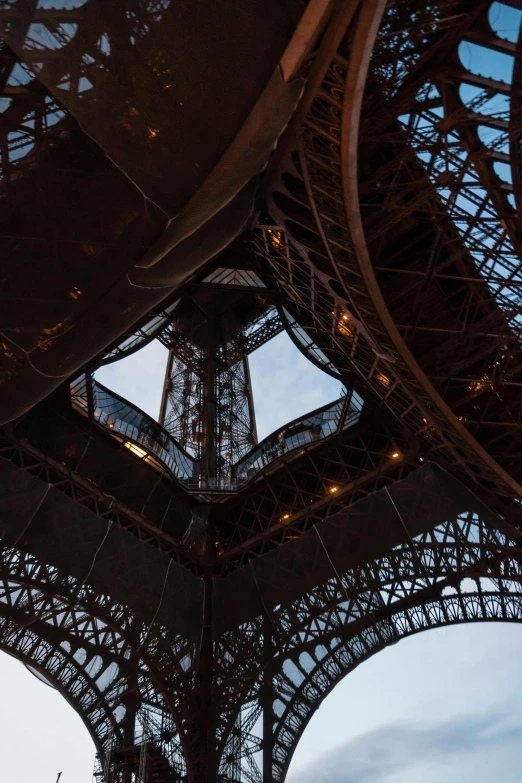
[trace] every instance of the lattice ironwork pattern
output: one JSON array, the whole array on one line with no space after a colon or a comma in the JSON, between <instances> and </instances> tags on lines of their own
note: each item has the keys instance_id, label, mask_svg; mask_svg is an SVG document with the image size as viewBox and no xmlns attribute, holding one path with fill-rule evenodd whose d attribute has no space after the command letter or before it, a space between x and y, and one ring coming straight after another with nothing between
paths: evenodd
<instances>
[{"instance_id":1,"label":"lattice ironwork pattern","mask_svg":"<svg viewBox=\"0 0 522 783\"><path fill-rule=\"evenodd\" d=\"M134 546L129 533L112 538L111 525L90 523L92 533L86 538L85 513L64 527L63 520L73 501L58 506L45 483L21 470L2 468L3 506L23 493L25 508L2 528L2 645L40 671L74 703L115 771L138 762L128 750L138 742L150 744L156 758L163 758L180 776L186 768L196 777L218 767L232 780L283 780L295 744L318 703L353 666L387 644L428 627L481 619L520 621L520 533L495 516L462 485L430 465L340 510L226 576L205 581L205 601L201 601L202 579L182 577L183 568ZM124 592L107 570L107 557L121 559L128 546L133 569L155 568L153 595ZM203 659L206 634L199 636L206 615L211 625L213 679L210 684L211 702L203 709L206 687ZM55 543L45 552L39 532L44 521ZM83 539L82 555L68 568L71 546L78 551L78 536ZM208 731L216 746L202 753ZM151 571L145 583L152 586Z\"/></svg>"},{"instance_id":2,"label":"lattice ironwork pattern","mask_svg":"<svg viewBox=\"0 0 522 783\"><path fill-rule=\"evenodd\" d=\"M254 446L256 441L249 375L246 354L241 361L229 365L225 351L220 350L217 356L210 359L206 353L193 344L184 343L182 355L177 355L176 349L171 349L172 353L169 363L163 417L164 427L186 451L191 453L202 471L187 485L197 488L213 490L230 487L232 482L232 466Z\"/></svg>"},{"instance_id":3,"label":"lattice ironwork pattern","mask_svg":"<svg viewBox=\"0 0 522 783\"><path fill-rule=\"evenodd\" d=\"M182 0L123 0L106 6L92 0L0 0L0 245L7 265L1 271L0 396L7 406L0 441L0 644L61 692L82 717L97 746L98 783L283 783L296 745L315 710L341 678L380 649L426 629L473 621L522 622L522 455L521 347L522 0L272 0L208 3L208 18L198 20L199 52L192 45L194 5ZM248 356L284 330L307 359L344 385L342 397L289 423L258 444ZM156 337L170 350L159 423L92 379L96 367L131 355Z\"/></svg>"}]
</instances>

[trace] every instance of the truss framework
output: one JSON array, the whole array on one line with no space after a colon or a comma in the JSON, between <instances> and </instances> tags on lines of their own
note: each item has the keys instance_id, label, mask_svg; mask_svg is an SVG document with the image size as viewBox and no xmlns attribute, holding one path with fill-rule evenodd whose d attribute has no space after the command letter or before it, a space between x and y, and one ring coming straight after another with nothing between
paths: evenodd
<instances>
[{"instance_id":1,"label":"truss framework","mask_svg":"<svg viewBox=\"0 0 522 783\"><path fill-rule=\"evenodd\" d=\"M46 675L82 715L116 777L127 748L149 746L156 759L165 758L179 777L187 773L191 779L214 779L218 772L228 780L283 780L296 743L318 704L341 677L380 648L423 629L467 621L492 620L521 621L520 534L486 509L472 494L451 484L432 485L429 466L411 474L407 481L391 484L309 528L308 532L254 561L254 570L245 567L213 580L211 606L213 678L208 712L202 709L206 691L203 662L205 635L196 643L172 626L162 628L161 599L151 622L144 622L132 603L118 602L88 586L89 576L81 580L25 551L27 527L13 541L9 524L2 533L1 594L2 646ZM411 506L411 494L422 473L424 492ZM258 609L247 596L254 583L262 593ZM434 501L443 490L446 500L436 511ZM369 544L367 524L374 528Z\"/></svg>"},{"instance_id":2,"label":"truss framework","mask_svg":"<svg viewBox=\"0 0 522 783\"><path fill-rule=\"evenodd\" d=\"M8 478L2 480L4 515L0 521L0 644L49 679L81 714L100 750L99 779L119 783L171 780L283 783L295 747L315 709L341 678L373 653L415 632L465 621L521 621L520 450L520 181L521 43L502 38L491 26L489 1L349 0L336 4L320 42L303 61L304 93L266 175L250 251L270 274L278 304L253 328L209 351L171 326L173 310L159 308L110 349L102 361L127 354L160 332L172 353L164 409L166 425L184 449L203 462L207 489L226 480L231 463L242 458L255 440L246 355L284 327L313 362L347 381L366 401L356 426L264 466L257 479L232 497L202 494L185 497L194 514L187 546L166 536L154 523L103 493L88 477L55 462L11 430L2 435L0 467L28 481L36 492L90 513L107 528L80 578L74 570L80 559L69 540L75 515L51 554L34 531L47 520L38 506L17 531ZM82 78L95 87L114 73L103 65L107 45L98 24L83 33L83 10L31 9L19 20L15 1L0 11L1 26L19 23L24 62L3 44L0 52L2 117L0 152L2 193L9 199L53 144L58 148L76 132L72 115L85 113ZM91 587L116 528L122 540L165 570L144 615L148 582L139 598ZM132 221L97 242L81 243L86 258L132 239L137 253L163 222L136 209ZM463 41L513 59L511 84L474 73L458 56ZM221 265L195 286L263 290L262 275ZM168 11L168 3L143 1L127 17L125 31L146 36ZM24 361L34 350L41 352L73 322L66 317L31 346L7 340L2 349ZM476 496L448 478L433 490L430 461L442 465L476 491ZM69 114L38 82L52 80L68 91ZM57 53L75 44L74 68L67 74ZM191 618L182 615L191 588L200 601ZM66 280L69 299L81 303L82 289ZM168 76L158 58L151 63L164 87ZM192 586L176 594L171 584L178 578ZM129 119L129 127L142 134L141 120ZM405 487L415 504L404 504Z\"/></svg>"}]
</instances>

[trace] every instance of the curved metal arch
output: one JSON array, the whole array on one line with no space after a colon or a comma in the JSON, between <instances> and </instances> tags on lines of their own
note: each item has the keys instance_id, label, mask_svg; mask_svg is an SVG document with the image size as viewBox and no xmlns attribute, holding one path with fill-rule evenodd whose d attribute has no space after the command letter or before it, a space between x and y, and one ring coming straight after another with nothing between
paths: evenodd
<instances>
[{"instance_id":1,"label":"curved metal arch","mask_svg":"<svg viewBox=\"0 0 522 783\"><path fill-rule=\"evenodd\" d=\"M386 4L386 0L372 0L365 5L360 17L354 45L354 52L348 72L342 110L341 135L343 154L341 158L342 181L346 213L356 257L371 300L382 323L406 368L440 414L475 457L486 465L499 481L506 485L518 496L522 495L522 488L493 458L475 439L431 384L406 345L386 306L374 273L364 231L360 207L358 171L358 146L362 98L372 51Z\"/></svg>"},{"instance_id":2,"label":"curved metal arch","mask_svg":"<svg viewBox=\"0 0 522 783\"><path fill-rule=\"evenodd\" d=\"M380 649L420 630L471 620L489 619L522 621L522 571L518 531L506 527L485 509L458 513L422 532L406 534L401 544L383 548L381 555L352 560L346 568L331 562L321 584L271 615L277 651L267 665L271 696L267 707L272 770L266 779L283 780L295 746L306 724L321 701L339 679L361 661ZM319 524L315 533L324 548Z\"/></svg>"},{"instance_id":3,"label":"curved metal arch","mask_svg":"<svg viewBox=\"0 0 522 783\"><path fill-rule=\"evenodd\" d=\"M100 751L110 738L122 743L125 730L137 730L137 726L125 724L127 708L126 696L134 694L137 698L137 710L151 709L173 723L182 746L186 743L183 706L189 710L192 700L190 673L183 670L181 661L187 654L181 649L176 649L160 634L149 635L150 629L135 626L131 612L103 595L95 594L72 578L59 573L57 569L39 562L32 556L10 549L12 563L4 559L0 573L0 617L6 621L0 624L0 643L6 651L12 652L53 680L57 687L82 718ZM108 671L113 675L106 683L100 681ZM116 715L122 704L125 710L122 715Z\"/></svg>"},{"instance_id":4,"label":"curved metal arch","mask_svg":"<svg viewBox=\"0 0 522 783\"><path fill-rule=\"evenodd\" d=\"M359 205L358 159L359 119L369 60L385 7L383 0L363 4L356 25L356 33L350 50L343 49L333 56L330 68L303 124L302 134L304 155L299 153L299 144L291 140L280 168L273 170L270 185L274 192L268 194L269 212L284 232L284 253L278 248L268 250L258 243L259 252L269 259L279 283L288 290L290 276L292 293L314 311L315 320L336 345L342 361L348 360L377 398L431 449L438 440L437 449L450 464L457 464L475 481L478 475L495 484L499 494L511 497L522 492L520 485L476 439L442 398L409 350L386 307L371 265ZM341 304L353 326L353 335L343 343L336 333L336 311ZM407 216L400 204L393 214L399 222Z\"/></svg>"},{"instance_id":5,"label":"curved metal arch","mask_svg":"<svg viewBox=\"0 0 522 783\"><path fill-rule=\"evenodd\" d=\"M36 656L36 651L27 654L11 644L0 641L0 650L39 672L49 683L66 701L79 716L86 728L98 751L102 751L104 744L112 729L108 711L104 710L105 714L101 722L94 723L88 716L89 711L71 691L71 683L85 682L85 688L79 691L82 697L86 691L92 696L92 703L103 704L98 691L93 687L93 683L84 678L80 667L74 664L74 658L53 645L42 637L39 637L39 641L49 644L51 652L48 657L56 658L58 653L65 661L60 669L55 673L49 669L46 663L42 664ZM68 666L76 672L66 683L61 679L68 671ZM0 621L0 639L4 638L4 627ZM104 727L105 731L100 731L100 726Z\"/></svg>"},{"instance_id":6,"label":"curved metal arch","mask_svg":"<svg viewBox=\"0 0 522 783\"><path fill-rule=\"evenodd\" d=\"M377 623L348 641L341 641L327 653L302 682L292 695L292 701L278 720L279 730L274 741L273 762L273 780L282 783L285 779L292 757L305 729L323 700L333 691L337 684L360 664L387 647L423 631L463 624L479 622L505 622L522 623L522 590L503 593L460 593L443 597L440 601L435 601L410 608L406 607L390 618L398 632L397 636L387 637L378 632Z\"/></svg>"},{"instance_id":7,"label":"curved metal arch","mask_svg":"<svg viewBox=\"0 0 522 783\"><path fill-rule=\"evenodd\" d=\"M0 651L13 658L23 664L28 670L33 669L45 680L47 684L58 692L68 704L79 716L86 728L98 751L102 750L99 738L93 731L92 727L86 719L69 693L63 686L59 679L50 674L49 671L38 664L32 659L27 659L27 657L16 652L0 643Z\"/></svg>"},{"instance_id":8,"label":"curved metal arch","mask_svg":"<svg viewBox=\"0 0 522 783\"><path fill-rule=\"evenodd\" d=\"M5 575L0 581L0 643L4 650L15 654L50 678L60 692L79 714L99 749L114 729L117 736L121 733L112 716L120 701L119 697L130 687L130 664L126 660L119 633L109 633L107 625L90 609L80 608L70 597L66 597L62 585L57 585L57 592L52 595L48 585L40 585L36 582L19 577L15 573ZM104 685L98 683L105 673L106 679ZM97 640L95 636L96 626L100 626Z\"/></svg>"},{"instance_id":9,"label":"curved metal arch","mask_svg":"<svg viewBox=\"0 0 522 783\"><path fill-rule=\"evenodd\" d=\"M375 100L382 75L386 90L394 91L395 83L387 79L386 68L398 55L386 36L377 35L374 52L380 48L380 62L373 61L373 71L379 75L367 85L374 100L373 114L367 115L357 134L345 132L351 151L345 158L345 174L351 171L352 179L344 178L348 216L359 264L382 324L409 370L463 442L502 482L511 476L510 485L515 494L520 492L516 461L509 458L509 443L497 444L510 427L517 427L512 417L513 403L507 385L510 373L505 365L506 355L496 349L508 342L511 364L519 352L515 319L519 320L518 292L520 265L515 256L516 213L509 205L500 179L493 170L494 157L503 160L500 150L490 149L479 140L479 125L497 124L504 131L509 124L480 111L480 107L467 106L458 94L458 85L475 83L485 88L483 97L493 100L498 92L509 93L509 87L496 80L482 79L454 62L459 41L466 40L503 51L510 47L495 36L483 17L492 4L486 0L468 9L463 5L462 24L444 40L444 51L430 65L430 70L420 68L405 89L403 83L377 121L380 130L373 136L372 121L377 117ZM403 298L415 288L417 302L437 304L436 291L451 284L474 303L476 314L470 323L463 324L456 302L452 314L459 330L460 357L456 356L450 333L442 348L434 339L431 359L425 365L417 347L411 347L417 323L398 327L401 309L393 293L384 256L369 248L380 232L375 226L378 211L365 215L363 228L360 209L348 198L357 191L355 154L357 143L355 136L369 149L375 141L392 143L396 159L370 181L364 174L358 178L363 201L371 201L380 187L380 204L386 203L389 225L415 213L422 215L419 226L438 219L441 238L445 223L453 223L453 242L451 229L441 241L432 233L433 255L428 262L428 250L421 266L430 268L424 275L404 253L401 266L409 271L403 275L390 274ZM412 183L425 172L441 200L437 202L422 196ZM488 422L462 409L466 398L475 397L481 392L483 409L489 412ZM350 96L346 91L342 122L354 130L358 120L348 115ZM491 367L495 368L495 381L486 385L474 379L491 376ZM470 182L481 189L468 201ZM447 257L453 252L457 266L448 269ZM433 321L418 319L420 327L434 327ZM416 115L422 115L419 124L430 129L417 131ZM474 367L471 379L466 381L466 369ZM428 141L419 145L414 138L417 134ZM403 22L396 10L397 29ZM445 288L447 313L450 294ZM450 381L444 388L440 376ZM447 360L441 373L442 355ZM396 142L402 131L405 135L401 142ZM425 116L431 113L431 120L426 124ZM454 400L459 389L461 400ZM459 241L464 252L457 250Z\"/></svg>"},{"instance_id":10,"label":"curved metal arch","mask_svg":"<svg viewBox=\"0 0 522 783\"><path fill-rule=\"evenodd\" d=\"M283 557L280 573L274 557L260 564L254 582L261 591L262 605L258 607L256 630L250 623L248 633L255 643L249 650L244 627L224 633L217 667L226 685L229 673L239 674L234 699L237 711L230 710L222 769L231 776L231 766L239 759L233 738L241 729L241 711L247 706L250 715L263 715L264 781L280 780L293 745L297 740L301 727L340 673L335 661L343 657L345 669L376 650L422 628L485 617L508 619L522 619L522 562L520 556L520 534L468 494L466 499L453 491L438 489L431 499L426 482L421 488L401 496L397 488L387 488L368 502L372 523L354 509L353 525L345 515L334 528L329 521L318 522L300 547L291 543ZM435 517L427 510L443 496L457 498L459 504L437 509ZM234 645L240 642L243 658L237 666ZM307 573L314 575L313 579L298 577L298 586L290 575ZM269 581L273 592L264 596L262 585ZM255 747L254 739L247 737L248 747Z\"/></svg>"}]
</instances>

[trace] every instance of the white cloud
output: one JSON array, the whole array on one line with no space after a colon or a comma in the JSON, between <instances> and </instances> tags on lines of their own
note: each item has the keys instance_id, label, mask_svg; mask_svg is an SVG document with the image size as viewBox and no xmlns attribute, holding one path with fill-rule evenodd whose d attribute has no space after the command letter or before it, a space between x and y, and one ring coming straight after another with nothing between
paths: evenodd
<instances>
[{"instance_id":1,"label":"white cloud","mask_svg":"<svg viewBox=\"0 0 522 783\"><path fill-rule=\"evenodd\" d=\"M289 783L308 783L308 771L328 767L332 758L338 770L342 757L349 771L352 754L372 747L378 752L378 737L391 737L391 731L401 726L404 753L409 740L419 749L413 769L409 771L406 760L399 774L389 767L395 758L387 755L383 769L389 777L379 777L376 769L372 783L419 783L491 783L494 779L507 783L520 783L522 768L522 671L520 664L522 653L522 634L519 625L484 623L450 627L422 633L386 649L361 665L337 686L314 715L298 746L290 768ZM461 743L473 741L473 732L481 736L481 753L476 747L472 754L453 753L440 768L430 756L430 736L433 741L455 733ZM496 739L487 746L483 740L490 729ZM519 733L516 743L508 741L514 731ZM353 783L345 775L341 783ZM459 726L465 727L459 736L457 731ZM338 778L331 776L331 783L337 783Z\"/></svg>"},{"instance_id":2,"label":"white cloud","mask_svg":"<svg viewBox=\"0 0 522 783\"><path fill-rule=\"evenodd\" d=\"M510 714L505 710L494 713L486 712L476 716L463 715L447 721L415 723L397 723L379 727L368 733L352 738L341 747L327 755L320 758L292 778L293 783L387 783L396 776L405 782L409 779L425 780L425 776L420 774L422 768L430 768L432 775L438 772L439 780L467 783L477 783L477 778L468 778L465 771L469 759L478 753L486 754L491 758L502 756L511 748L520 746L522 738L522 723L517 726L510 725ZM507 781L506 775L509 771L503 770L501 780ZM490 768L488 781L494 779Z\"/></svg>"}]
</instances>

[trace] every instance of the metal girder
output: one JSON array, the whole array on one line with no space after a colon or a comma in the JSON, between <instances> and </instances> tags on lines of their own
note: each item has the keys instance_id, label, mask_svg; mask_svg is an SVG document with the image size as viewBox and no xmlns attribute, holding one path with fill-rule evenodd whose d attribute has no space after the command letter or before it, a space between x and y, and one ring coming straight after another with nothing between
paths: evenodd
<instances>
[{"instance_id":1,"label":"metal girder","mask_svg":"<svg viewBox=\"0 0 522 783\"><path fill-rule=\"evenodd\" d=\"M126 507L115 498L106 494L79 474L60 464L48 456L41 453L26 441L22 441L14 434L2 433L0 444L0 456L33 475L43 479L47 484L54 487L84 506L100 517L111 521L134 535L137 539L168 553L175 560L181 564L188 564L193 562L191 557L184 554L183 547L144 518Z\"/></svg>"},{"instance_id":2,"label":"metal girder","mask_svg":"<svg viewBox=\"0 0 522 783\"><path fill-rule=\"evenodd\" d=\"M519 197L519 182L503 183L494 177L496 164L519 165L519 72L511 87L466 71L451 56L463 39L519 59L519 48L501 40L483 25L489 3L446 0L428 4L411 0L326 3L312 3L282 64L286 78L298 71L308 76L302 100L270 163L262 194L268 211L255 226L250 249L277 285L279 312L246 337L255 347L284 327L309 334L301 348L362 394L366 405L358 424L304 448L277 454L235 495L193 494L194 518L183 546L75 472L51 459L11 431L3 438L0 455L133 536L141 554L160 551L170 561L147 623L129 599L117 601L88 587L92 569L106 539L102 540L84 582L27 552L28 529L3 547L0 580L0 645L49 675L88 723L101 751L100 778L116 783L184 778L191 782L282 783L296 745L312 713L341 678L373 653L414 633L463 621L522 621L522 554L518 503L522 473L517 432L522 427L518 215L508 196ZM197 640L175 630L164 609L176 603L167 589L171 561L203 582ZM496 515L448 476L448 493L429 489L429 470L417 486L415 469L430 459L448 468L497 510ZM514 100L508 119L487 112L486 100L466 105L457 92L463 83ZM509 136L510 148L481 143L477 130L481 124ZM183 336L172 346L191 371L198 369L198 357ZM24 110L13 99L8 117L22 129L10 150L23 146ZM23 86L5 97L42 102ZM45 25L61 25L61 16L45 15ZM202 529L208 547L200 552L195 545ZM319 41L316 36L331 10L330 22ZM435 519L440 503L456 501ZM113 666L107 686L99 676Z\"/></svg>"},{"instance_id":3,"label":"metal girder","mask_svg":"<svg viewBox=\"0 0 522 783\"><path fill-rule=\"evenodd\" d=\"M352 326L350 340L339 346L338 353L350 351L351 370L360 372L361 382L388 405L392 412L416 433L429 432L432 447L441 436L456 465L474 475L480 463L487 484L495 473L501 494L518 494L518 484L487 451L487 435L474 429L474 439L465 426L466 416L456 417L443 398L433 386L397 330L378 287L383 275L375 283L371 265L386 257L390 243L418 222L418 215L437 207L435 192L422 184L422 164L415 163L405 143L404 154L391 153L391 170L386 174L373 174L371 210L362 205L363 223L357 235L354 224L358 212L357 183L368 191L364 155L377 155L384 139L382 124L378 126L378 143L372 127L364 125L363 142L356 150L357 123L351 148L347 141L341 146L342 119L356 123L358 108L346 102L356 94L354 83L345 82L350 78L342 54L338 53L303 126L302 141L287 145L287 159L279 164L282 180L273 172L269 208L275 222L283 231L280 249L267 239L259 248L274 269L287 296L307 309L312 309L325 334L334 334L340 299ZM441 204L436 213L443 239L438 250L436 240L431 243L448 268L448 258L467 251L458 248L458 236L451 226L444 228L445 215ZM468 344L475 338L477 317L469 299L463 301L469 315L473 314L471 328L464 323ZM397 53L391 54L393 47L380 48L377 42L376 71L385 70L378 57L397 60ZM489 360L499 344L482 342L479 352ZM457 294L462 297L477 290L462 280ZM451 300L447 302L454 312L445 320L456 328L458 314ZM361 274L361 254L366 240L370 254ZM513 342L507 323L498 332L504 335L503 344ZM418 315L413 315L409 330L424 326ZM392 280L393 293L401 291L401 301L405 304L404 288ZM426 338L422 344L422 363L430 356ZM351 209L350 230L345 222L344 203ZM386 188L387 180L398 193L392 199ZM375 96L368 86L366 102L371 106ZM366 39L364 24L360 23L361 47ZM388 13L400 20L400 10L394 7ZM444 270L428 266L429 277ZM374 217L377 234L372 235L370 218ZM418 423L413 423L415 406L419 406ZM422 315L425 320L431 314L423 304ZM484 283L482 290L491 302L492 297ZM355 79L357 66L352 54L352 71ZM449 45L461 39L453 32ZM311 299L305 290L311 288L317 292ZM447 415L453 428L441 424ZM369 5L366 14L370 22L374 19ZM463 16L463 27L470 27L469 19ZM444 352L440 350L440 366L444 366ZM414 67L420 55L416 52L412 60ZM350 191L343 197L341 184ZM411 346L410 331L404 334ZM468 349L468 359L477 353ZM409 179L409 168L417 181ZM407 72L401 79L408 85ZM407 112L402 100L400 112ZM400 139L400 127L393 132ZM427 271L419 270L426 281ZM403 269L405 257L399 257ZM384 367L393 354L392 363ZM430 211L432 226L435 215ZM513 462L505 465L511 471Z\"/></svg>"}]
</instances>

